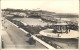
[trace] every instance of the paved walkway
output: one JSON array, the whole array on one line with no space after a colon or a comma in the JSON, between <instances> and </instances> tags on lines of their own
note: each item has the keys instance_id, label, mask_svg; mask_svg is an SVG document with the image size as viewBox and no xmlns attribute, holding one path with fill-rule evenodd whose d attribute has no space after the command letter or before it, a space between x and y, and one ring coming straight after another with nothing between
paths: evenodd
<instances>
[{"instance_id":1,"label":"paved walkway","mask_svg":"<svg viewBox=\"0 0 80 50\"><path fill-rule=\"evenodd\" d=\"M75 38L79 37L79 32L78 31L70 30L70 32L68 33L61 33L63 34L56 33L53 33L53 29L46 29L41 31L40 30L40 34L44 35L45 36L53 37L53 38ZM59 37L58 36L58 34L59 34L59 36Z\"/></svg>"},{"instance_id":2,"label":"paved walkway","mask_svg":"<svg viewBox=\"0 0 80 50\"><path fill-rule=\"evenodd\" d=\"M52 44L56 44L62 47L62 49L78 49L78 39L75 38L79 37L79 32L77 31L71 30L67 35L66 33L60 34L60 36L59 38L57 33L52 33L53 29L46 29L44 30L43 30L39 33L41 34L49 37L53 37L51 40Z\"/></svg>"},{"instance_id":3,"label":"paved walkway","mask_svg":"<svg viewBox=\"0 0 80 50\"><path fill-rule=\"evenodd\" d=\"M6 48L15 48L15 46L11 40L8 34L2 26L2 34L3 44L4 42L3 46Z\"/></svg>"}]
</instances>

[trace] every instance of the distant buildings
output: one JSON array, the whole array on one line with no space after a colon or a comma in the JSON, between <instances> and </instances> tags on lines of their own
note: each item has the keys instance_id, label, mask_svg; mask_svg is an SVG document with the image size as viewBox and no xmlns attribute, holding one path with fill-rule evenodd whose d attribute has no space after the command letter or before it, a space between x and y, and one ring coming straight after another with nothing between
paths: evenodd
<instances>
[{"instance_id":1,"label":"distant buildings","mask_svg":"<svg viewBox=\"0 0 80 50\"><path fill-rule=\"evenodd\" d=\"M2 10L5 16L6 15L16 15L20 17L20 16L25 17L29 17L38 18L42 18L49 21L58 21L60 17L61 18L78 18L78 15L71 14L63 13L58 13L52 12L41 10L36 10L38 11L34 10L28 10L16 9L4 9Z\"/></svg>"}]
</instances>

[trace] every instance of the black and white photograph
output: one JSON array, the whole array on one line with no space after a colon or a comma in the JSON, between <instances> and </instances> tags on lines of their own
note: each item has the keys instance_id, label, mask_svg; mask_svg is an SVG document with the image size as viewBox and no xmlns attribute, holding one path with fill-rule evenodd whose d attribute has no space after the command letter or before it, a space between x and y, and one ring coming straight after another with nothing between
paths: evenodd
<instances>
[{"instance_id":1,"label":"black and white photograph","mask_svg":"<svg viewBox=\"0 0 80 50\"><path fill-rule=\"evenodd\" d=\"M54 50L59 49L79 49L79 0L1 0L1 29L2 33L0 33L1 35L1 49L50 49Z\"/></svg>"}]
</instances>

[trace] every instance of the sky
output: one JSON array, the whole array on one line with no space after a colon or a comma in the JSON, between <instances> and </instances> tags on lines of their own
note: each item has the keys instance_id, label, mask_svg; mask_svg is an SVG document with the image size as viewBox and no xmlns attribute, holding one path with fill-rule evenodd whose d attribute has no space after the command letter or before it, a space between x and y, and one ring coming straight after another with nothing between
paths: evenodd
<instances>
[{"instance_id":1,"label":"sky","mask_svg":"<svg viewBox=\"0 0 80 50\"><path fill-rule=\"evenodd\" d=\"M79 0L1 0L1 9L9 8L22 9L27 9L34 10L38 9L50 11L60 13L72 13L79 14Z\"/></svg>"}]
</instances>

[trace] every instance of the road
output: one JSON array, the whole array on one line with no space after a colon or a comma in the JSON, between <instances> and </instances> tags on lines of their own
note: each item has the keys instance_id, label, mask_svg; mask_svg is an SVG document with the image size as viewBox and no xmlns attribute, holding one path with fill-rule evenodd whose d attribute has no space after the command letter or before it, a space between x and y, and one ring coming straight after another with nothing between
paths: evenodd
<instances>
[{"instance_id":1,"label":"road","mask_svg":"<svg viewBox=\"0 0 80 50\"><path fill-rule=\"evenodd\" d=\"M29 37L26 36L26 34L22 33L17 30L17 33L15 33L16 29L15 30L12 28L10 28L6 31L9 31L7 32L4 30L5 31L2 35L3 40L4 42L3 41L4 45L5 50L7 48L15 48L28 49L45 49L47 48L43 46L43 45L36 41L36 44L32 45L31 45L27 42L29 38Z\"/></svg>"}]
</instances>

